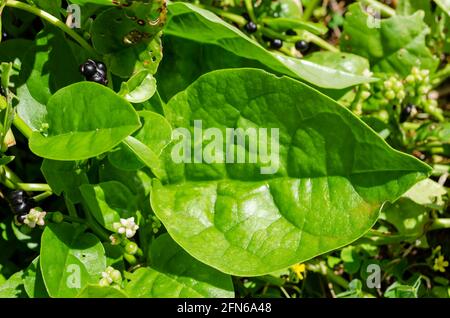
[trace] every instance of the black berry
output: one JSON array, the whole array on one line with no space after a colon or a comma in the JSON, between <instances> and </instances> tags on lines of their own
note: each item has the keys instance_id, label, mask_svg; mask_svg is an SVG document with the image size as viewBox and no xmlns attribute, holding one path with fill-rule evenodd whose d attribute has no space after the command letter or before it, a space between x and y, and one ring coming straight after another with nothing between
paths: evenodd
<instances>
[{"instance_id":1,"label":"black berry","mask_svg":"<svg viewBox=\"0 0 450 318\"><path fill-rule=\"evenodd\" d=\"M17 215L14 217L17 223L20 224L24 224L24 223L26 216L25 214L21 215Z\"/></svg>"},{"instance_id":2,"label":"black berry","mask_svg":"<svg viewBox=\"0 0 450 318\"><path fill-rule=\"evenodd\" d=\"M278 39L272 39L270 43L270 47L274 49L279 49L281 48L283 44L282 40Z\"/></svg>"},{"instance_id":3,"label":"black berry","mask_svg":"<svg viewBox=\"0 0 450 318\"><path fill-rule=\"evenodd\" d=\"M245 30L249 33L253 33L257 31L257 25L253 22L251 21L249 22L244 26Z\"/></svg>"},{"instance_id":4,"label":"black berry","mask_svg":"<svg viewBox=\"0 0 450 318\"><path fill-rule=\"evenodd\" d=\"M248 13L247 12L243 12L245 13L242 13L242 17L243 17L248 21L250 21L250 17Z\"/></svg>"},{"instance_id":5,"label":"black berry","mask_svg":"<svg viewBox=\"0 0 450 318\"><path fill-rule=\"evenodd\" d=\"M399 119L400 123L402 123L406 121L410 116L415 106L412 104L407 104L402 110L400 114L400 118Z\"/></svg>"},{"instance_id":6,"label":"black berry","mask_svg":"<svg viewBox=\"0 0 450 318\"><path fill-rule=\"evenodd\" d=\"M100 72L96 72L95 74L90 77L87 78L88 81L90 81L98 83L103 85L107 85L108 82L106 78Z\"/></svg>"},{"instance_id":7,"label":"black berry","mask_svg":"<svg viewBox=\"0 0 450 318\"><path fill-rule=\"evenodd\" d=\"M97 70L97 66L95 62L91 60L88 60L87 62L82 65L81 64L80 70L82 74L86 77L87 77L91 76L95 74Z\"/></svg>"},{"instance_id":8,"label":"black berry","mask_svg":"<svg viewBox=\"0 0 450 318\"><path fill-rule=\"evenodd\" d=\"M26 192L23 190L15 190L8 193L8 199L12 199L13 201L13 199L22 198L26 196Z\"/></svg>"},{"instance_id":9,"label":"black berry","mask_svg":"<svg viewBox=\"0 0 450 318\"><path fill-rule=\"evenodd\" d=\"M103 62L97 61L96 61L97 69L106 72L107 68L106 70L106 66Z\"/></svg>"},{"instance_id":10,"label":"black berry","mask_svg":"<svg viewBox=\"0 0 450 318\"><path fill-rule=\"evenodd\" d=\"M300 40L295 43L295 48L302 53L306 52L309 48L309 43L303 40Z\"/></svg>"},{"instance_id":11,"label":"black berry","mask_svg":"<svg viewBox=\"0 0 450 318\"><path fill-rule=\"evenodd\" d=\"M81 73L85 76L86 80L98 83L103 85L107 85L108 82L106 73L107 71L106 65L103 62L99 61L95 61L88 59L80 68Z\"/></svg>"},{"instance_id":12,"label":"black berry","mask_svg":"<svg viewBox=\"0 0 450 318\"><path fill-rule=\"evenodd\" d=\"M27 214L31 208L32 209L35 205L35 204L34 200L27 195L25 191L21 190L17 190L10 192L7 196L7 200L13 213L17 215Z\"/></svg>"},{"instance_id":13,"label":"black berry","mask_svg":"<svg viewBox=\"0 0 450 318\"><path fill-rule=\"evenodd\" d=\"M287 35L292 36L297 35L297 32L292 29L288 29L285 33Z\"/></svg>"}]
</instances>

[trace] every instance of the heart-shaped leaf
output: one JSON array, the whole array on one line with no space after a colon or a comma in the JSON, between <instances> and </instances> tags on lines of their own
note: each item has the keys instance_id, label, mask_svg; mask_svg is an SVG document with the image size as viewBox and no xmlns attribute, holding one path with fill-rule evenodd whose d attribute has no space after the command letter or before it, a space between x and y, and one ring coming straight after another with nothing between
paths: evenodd
<instances>
[{"instance_id":1,"label":"heart-shaped leaf","mask_svg":"<svg viewBox=\"0 0 450 318\"><path fill-rule=\"evenodd\" d=\"M50 159L59 160L82 160L99 155L111 149L140 127L140 123L138 115L134 109L129 103L109 89L99 84L88 82L82 82L71 85L60 90L51 97L48 102L46 120L48 124L48 130L46 136L34 131L29 141L31 150L39 156Z\"/></svg>"},{"instance_id":2,"label":"heart-shaped leaf","mask_svg":"<svg viewBox=\"0 0 450 318\"><path fill-rule=\"evenodd\" d=\"M380 137L349 111L321 93L297 81L284 77L280 78L260 70L246 69L235 69L212 72L201 77L188 88L171 99L165 108L166 116L176 131L189 135L165 150L165 162L169 183L165 184L155 181L150 200L153 209L174 240L199 260L226 273L243 276L264 275L348 244L363 235L376 222L382 202L395 200L416 182L426 177L431 169L417 159L394 150ZM227 134L227 128L244 137L251 138L251 128L256 130L257 139L243 145L234 138L230 141ZM235 156L240 148L246 160L242 163L236 163ZM211 148L215 149L216 160L204 161ZM187 142L189 146L185 153L194 155L179 158L180 150ZM273 132L269 140L263 138L268 130ZM199 130L197 119L201 121L203 130ZM220 135L212 140L212 135Z\"/></svg>"}]
</instances>

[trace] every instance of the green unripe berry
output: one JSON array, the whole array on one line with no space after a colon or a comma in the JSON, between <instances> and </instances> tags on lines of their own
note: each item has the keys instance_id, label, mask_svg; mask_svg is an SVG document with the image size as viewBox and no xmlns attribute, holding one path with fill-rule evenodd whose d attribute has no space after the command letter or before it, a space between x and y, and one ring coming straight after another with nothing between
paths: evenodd
<instances>
[{"instance_id":1,"label":"green unripe berry","mask_svg":"<svg viewBox=\"0 0 450 318\"><path fill-rule=\"evenodd\" d=\"M102 278L101 280L100 278L99 284L100 286L105 287L110 285L108 279L106 278Z\"/></svg>"},{"instance_id":2,"label":"green unripe berry","mask_svg":"<svg viewBox=\"0 0 450 318\"><path fill-rule=\"evenodd\" d=\"M110 276L112 280L116 283L120 283L122 280L122 276L120 272L121 271L114 269L116 270L111 271Z\"/></svg>"},{"instance_id":3,"label":"green unripe berry","mask_svg":"<svg viewBox=\"0 0 450 318\"><path fill-rule=\"evenodd\" d=\"M419 94L427 94L431 89L431 87L427 85L423 85L419 87L418 90Z\"/></svg>"},{"instance_id":4,"label":"green unripe berry","mask_svg":"<svg viewBox=\"0 0 450 318\"><path fill-rule=\"evenodd\" d=\"M126 254L127 253L133 255L135 255L138 250L139 247L138 246L135 242L128 242L125 247Z\"/></svg>"},{"instance_id":5,"label":"green unripe berry","mask_svg":"<svg viewBox=\"0 0 450 318\"><path fill-rule=\"evenodd\" d=\"M396 95L394 91L393 90L389 90L385 93L385 97L389 100L391 100L395 99Z\"/></svg>"},{"instance_id":6,"label":"green unripe berry","mask_svg":"<svg viewBox=\"0 0 450 318\"><path fill-rule=\"evenodd\" d=\"M398 92L396 96L398 98L396 99L402 100L406 97L406 93L402 90Z\"/></svg>"},{"instance_id":7,"label":"green unripe berry","mask_svg":"<svg viewBox=\"0 0 450 318\"><path fill-rule=\"evenodd\" d=\"M61 212L57 211L52 214L52 221L55 223L59 223L63 222L64 218L64 216Z\"/></svg>"},{"instance_id":8,"label":"green unripe berry","mask_svg":"<svg viewBox=\"0 0 450 318\"><path fill-rule=\"evenodd\" d=\"M398 92L402 90L403 89L403 85L400 81L396 81L393 86L393 90L396 92Z\"/></svg>"},{"instance_id":9,"label":"green unripe berry","mask_svg":"<svg viewBox=\"0 0 450 318\"><path fill-rule=\"evenodd\" d=\"M125 253L124 256L125 260L131 265L135 265L137 262L137 260L135 256L127 253Z\"/></svg>"},{"instance_id":10,"label":"green unripe berry","mask_svg":"<svg viewBox=\"0 0 450 318\"><path fill-rule=\"evenodd\" d=\"M367 100L371 95L371 93L367 91L363 91L361 94L361 99L363 100Z\"/></svg>"},{"instance_id":11,"label":"green unripe berry","mask_svg":"<svg viewBox=\"0 0 450 318\"><path fill-rule=\"evenodd\" d=\"M383 83L385 88L387 89L391 89L393 86L393 84L391 80L390 79L388 80Z\"/></svg>"},{"instance_id":12,"label":"green unripe berry","mask_svg":"<svg viewBox=\"0 0 450 318\"><path fill-rule=\"evenodd\" d=\"M413 84L415 81L415 77L412 75L408 75L405 79L405 81L409 84Z\"/></svg>"},{"instance_id":13,"label":"green unripe berry","mask_svg":"<svg viewBox=\"0 0 450 318\"><path fill-rule=\"evenodd\" d=\"M420 71L421 76L425 78L429 76L429 70L425 69Z\"/></svg>"},{"instance_id":14,"label":"green unripe berry","mask_svg":"<svg viewBox=\"0 0 450 318\"><path fill-rule=\"evenodd\" d=\"M420 74L420 70L416 67L413 67L411 70L411 74L415 76Z\"/></svg>"}]
</instances>

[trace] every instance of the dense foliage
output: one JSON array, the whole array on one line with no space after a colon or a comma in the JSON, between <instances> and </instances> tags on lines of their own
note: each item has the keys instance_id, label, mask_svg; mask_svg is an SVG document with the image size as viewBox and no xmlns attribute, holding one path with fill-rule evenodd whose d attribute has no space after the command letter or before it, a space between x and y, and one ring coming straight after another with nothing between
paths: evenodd
<instances>
[{"instance_id":1,"label":"dense foliage","mask_svg":"<svg viewBox=\"0 0 450 318\"><path fill-rule=\"evenodd\" d=\"M0 79L0 297L437 297L450 298L448 180L450 161L449 97L450 93L450 0L347 1L331 0L210 0L189 2L157 0L0 0Z\"/></svg>"}]
</instances>

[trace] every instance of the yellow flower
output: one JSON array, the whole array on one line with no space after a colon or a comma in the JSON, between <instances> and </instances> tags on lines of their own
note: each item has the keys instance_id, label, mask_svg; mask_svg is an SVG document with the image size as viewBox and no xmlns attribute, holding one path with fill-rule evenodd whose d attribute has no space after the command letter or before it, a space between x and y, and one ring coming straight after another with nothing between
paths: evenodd
<instances>
[{"instance_id":1,"label":"yellow flower","mask_svg":"<svg viewBox=\"0 0 450 318\"><path fill-rule=\"evenodd\" d=\"M305 264L301 263L300 263L292 266L291 267L292 272L294 272L298 279L301 280L304 278L303 274L306 270Z\"/></svg>"},{"instance_id":2,"label":"yellow flower","mask_svg":"<svg viewBox=\"0 0 450 318\"><path fill-rule=\"evenodd\" d=\"M445 267L447 267L449 266L449 262L444 259L444 256L441 255L436 258L435 257L435 262L433 268L435 271L446 272Z\"/></svg>"}]
</instances>

